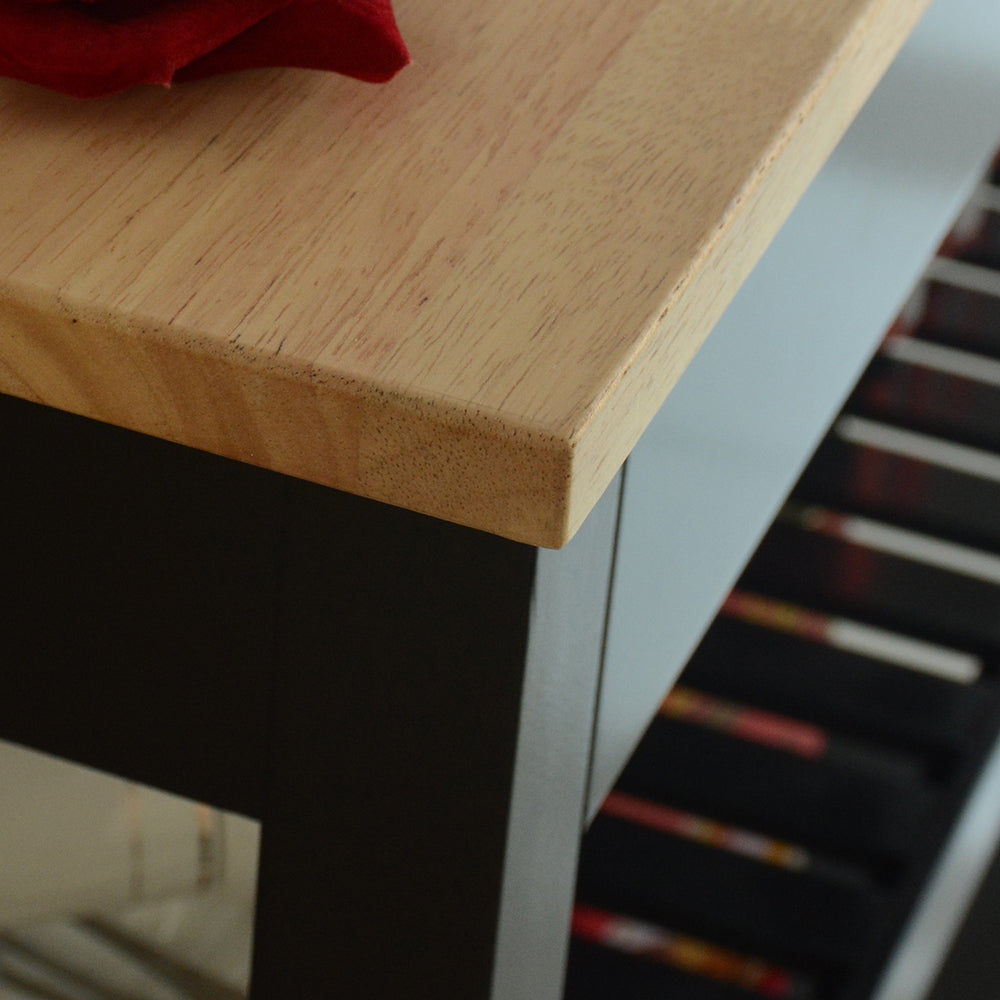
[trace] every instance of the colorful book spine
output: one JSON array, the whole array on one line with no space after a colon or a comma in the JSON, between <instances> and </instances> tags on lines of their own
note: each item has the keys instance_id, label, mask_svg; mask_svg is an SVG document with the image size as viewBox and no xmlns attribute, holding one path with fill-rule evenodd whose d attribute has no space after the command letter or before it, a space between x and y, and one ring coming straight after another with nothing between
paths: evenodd
<instances>
[{"instance_id":1,"label":"colorful book spine","mask_svg":"<svg viewBox=\"0 0 1000 1000\"><path fill-rule=\"evenodd\" d=\"M807 531L846 541L877 552L910 560L994 585L1000 585L1000 556L974 548L864 517L842 513L817 505L804 505L792 502L786 505L781 514L782 518L796 524Z\"/></svg>"},{"instance_id":2,"label":"colorful book spine","mask_svg":"<svg viewBox=\"0 0 1000 1000\"><path fill-rule=\"evenodd\" d=\"M794 871L808 870L812 863L811 854L800 846L773 838L739 827L718 822L705 817L613 790L602 805L602 813L658 831L753 859L772 866Z\"/></svg>"},{"instance_id":3,"label":"colorful book spine","mask_svg":"<svg viewBox=\"0 0 1000 1000\"><path fill-rule=\"evenodd\" d=\"M818 759L825 755L829 747L829 737L822 728L799 720L739 704L678 685L667 696L661 704L659 714L664 717L702 725L741 739L789 752L808 759Z\"/></svg>"},{"instance_id":4,"label":"colorful book spine","mask_svg":"<svg viewBox=\"0 0 1000 1000\"><path fill-rule=\"evenodd\" d=\"M798 523L797 512L791 511L772 526L740 578L739 587L870 623L881 628L918 637L929 642L991 658L1000 653L1000 593L996 581L1000 564L994 553L867 520L855 521L808 514L808 523Z\"/></svg>"},{"instance_id":5,"label":"colorful book spine","mask_svg":"<svg viewBox=\"0 0 1000 1000\"><path fill-rule=\"evenodd\" d=\"M918 756L891 746L872 744L829 731L810 722L731 701L679 684L668 695L660 706L659 715L717 731L727 735L809 760L819 760L905 782L921 782L925 775L925 762Z\"/></svg>"},{"instance_id":6,"label":"colorful book spine","mask_svg":"<svg viewBox=\"0 0 1000 1000\"><path fill-rule=\"evenodd\" d=\"M899 425L959 443L995 451L1000 448L1000 360L917 338L896 337L888 340L846 405L847 412Z\"/></svg>"},{"instance_id":7,"label":"colorful book spine","mask_svg":"<svg viewBox=\"0 0 1000 1000\"><path fill-rule=\"evenodd\" d=\"M923 298L923 313L916 331L922 339L975 351L994 358L1000 358L1000 298L994 294L979 279L981 270L973 266L940 258L933 263Z\"/></svg>"},{"instance_id":8,"label":"colorful book spine","mask_svg":"<svg viewBox=\"0 0 1000 1000\"><path fill-rule=\"evenodd\" d=\"M771 629L920 672L964 684L972 684L980 678L983 668L982 660L975 655L843 617L820 612L795 604L742 589L734 589L727 597L720 611L722 615L751 624Z\"/></svg>"},{"instance_id":9,"label":"colorful book spine","mask_svg":"<svg viewBox=\"0 0 1000 1000\"><path fill-rule=\"evenodd\" d=\"M1000 485L1000 456L995 452L946 441L941 438L862 417L849 415L840 418L834 426L834 434L847 443L927 464L929 470L920 478L925 478L936 469L943 469ZM864 489L868 481L880 482L882 478L875 474L865 475L865 469L858 469L855 477L861 480L859 488ZM904 488L913 484L904 482L897 484Z\"/></svg>"},{"instance_id":10,"label":"colorful book spine","mask_svg":"<svg viewBox=\"0 0 1000 1000\"><path fill-rule=\"evenodd\" d=\"M572 933L578 938L633 955L661 963L686 972L743 988L759 996L779 1000L801 1000L812 993L806 981L790 970L763 960L735 952L706 941L625 916L577 903L572 920Z\"/></svg>"}]
</instances>

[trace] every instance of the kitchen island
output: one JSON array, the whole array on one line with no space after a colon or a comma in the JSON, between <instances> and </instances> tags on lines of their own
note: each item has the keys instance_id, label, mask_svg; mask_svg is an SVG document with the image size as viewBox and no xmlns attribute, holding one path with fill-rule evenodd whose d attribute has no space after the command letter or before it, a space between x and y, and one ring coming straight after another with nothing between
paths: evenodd
<instances>
[{"instance_id":1,"label":"kitchen island","mask_svg":"<svg viewBox=\"0 0 1000 1000\"><path fill-rule=\"evenodd\" d=\"M621 620L667 577L700 594L697 607L625 631L654 639L665 626L689 649L881 328L874 324L843 354L845 373L774 362L796 337L748 354L742 383L781 401L791 379L829 394L742 521L743 534L703 581L690 561L636 560L635 487L655 460L619 472L684 372L708 374L700 406L725 412L710 387L731 364L696 353L919 19L924 0L839 0L809 11L791 0L528 4L492 2L455 13L415 0L397 6L415 64L384 88L298 71L260 72L84 104L9 82L1 88L0 388L3 392L5 669L0 724L2 736L263 820L253 997L308 996L558 998L579 832L682 662L672 656L620 657ZM994 139L953 141L941 190L971 178ZM907 280L943 230L958 192L935 201L912 244ZM961 21L976 4L937 3L934 38L950 23L972 50L988 36ZM906 286L900 274L873 309L880 322ZM660 489L691 495L689 481L669 475ZM784 373L762 385L753 364ZM662 544L643 527L650 554Z\"/></svg>"}]
</instances>

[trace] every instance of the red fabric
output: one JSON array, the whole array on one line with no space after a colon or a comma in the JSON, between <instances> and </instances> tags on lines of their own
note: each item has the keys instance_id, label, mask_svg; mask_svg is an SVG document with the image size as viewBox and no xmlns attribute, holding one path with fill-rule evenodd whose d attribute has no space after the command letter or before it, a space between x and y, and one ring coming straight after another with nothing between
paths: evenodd
<instances>
[{"instance_id":1,"label":"red fabric","mask_svg":"<svg viewBox=\"0 0 1000 1000\"><path fill-rule=\"evenodd\" d=\"M0 0L0 74L82 97L102 97L138 84L166 84L245 69L275 65L330 70L373 82L387 81L410 60L396 26L390 0Z\"/></svg>"}]
</instances>

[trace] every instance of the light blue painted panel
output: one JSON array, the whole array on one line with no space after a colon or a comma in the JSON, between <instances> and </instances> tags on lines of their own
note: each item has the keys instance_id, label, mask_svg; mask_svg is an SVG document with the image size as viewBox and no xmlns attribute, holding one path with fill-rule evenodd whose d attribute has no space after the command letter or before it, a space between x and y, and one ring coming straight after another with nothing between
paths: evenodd
<instances>
[{"instance_id":1,"label":"light blue painted panel","mask_svg":"<svg viewBox=\"0 0 1000 1000\"><path fill-rule=\"evenodd\" d=\"M896 62L710 337L635 450L627 468L621 538L597 730L590 810L596 809L828 424L969 192L1000 136L1000 4L995 0L936 0Z\"/></svg>"}]
</instances>

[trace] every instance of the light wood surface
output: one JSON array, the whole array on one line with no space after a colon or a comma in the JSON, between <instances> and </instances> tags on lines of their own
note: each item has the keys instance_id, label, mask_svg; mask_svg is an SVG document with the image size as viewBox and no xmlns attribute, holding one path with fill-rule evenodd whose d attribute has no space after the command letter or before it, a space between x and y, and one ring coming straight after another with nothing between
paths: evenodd
<instances>
[{"instance_id":1,"label":"light wood surface","mask_svg":"<svg viewBox=\"0 0 1000 1000\"><path fill-rule=\"evenodd\" d=\"M561 546L579 526L926 6L926 0L625 0L487 0L445 8L428 0L397 0L397 16L416 62L384 88L305 71L263 71L164 90L144 89L98 103L81 103L7 80L0 88L0 390L540 546Z\"/></svg>"}]
</instances>

